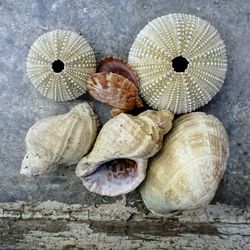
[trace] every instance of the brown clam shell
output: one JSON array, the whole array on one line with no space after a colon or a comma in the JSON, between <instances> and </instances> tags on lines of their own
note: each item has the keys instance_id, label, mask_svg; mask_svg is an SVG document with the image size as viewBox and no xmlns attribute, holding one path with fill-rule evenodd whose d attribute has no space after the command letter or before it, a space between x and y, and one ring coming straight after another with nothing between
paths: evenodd
<instances>
[{"instance_id":1,"label":"brown clam shell","mask_svg":"<svg viewBox=\"0 0 250 250\"><path fill-rule=\"evenodd\" d=\"M103 73L98 73L94 74L88 79L86 89L87 91L92 97L101 102L109 105L113 107L112 114L114 116L122 112L126 113L134 109L143 107L142 102L138 94L138 88L134 83L123 76L118 74L102 72Z\"/></svg>"},{"instance_id":2,"label":"brown clam shell","mask_svg":"<svg viewBox=\"0 0 250 250\"><path fill-rule=\"evenodd\" d=\"M97 68L96 72L101 73L99 72L115 73L123 76L133 82L138 86L139 86L139 78L135 71L134 71L128 63L121 59L117 57L104 57L99 63L97 66Z\"/></svg>"}]
</instances>

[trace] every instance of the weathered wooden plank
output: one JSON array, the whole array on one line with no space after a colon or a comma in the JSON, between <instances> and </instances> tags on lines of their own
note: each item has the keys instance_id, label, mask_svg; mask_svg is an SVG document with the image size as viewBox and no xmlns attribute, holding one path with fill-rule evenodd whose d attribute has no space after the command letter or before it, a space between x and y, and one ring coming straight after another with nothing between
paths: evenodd
<instances>
[{"instance_id":1,"label":"weathered wooden plank","mask_svg":"<svg viewBox=\"0 0 250 250\"><path fill-rule=\"evenodd\" d=\"M105 204L98 206L69 205L53 201L49 201L35 205L24 203L4 203L0 204L0 243L1 249L117 249L250 249L250 209L231 207L219 204L215 205L211 205L205 210L200 210L171 214L167 217L162 218L126 205L126 200L123 199L113 204Z\"/></svg>"}]
</instances>

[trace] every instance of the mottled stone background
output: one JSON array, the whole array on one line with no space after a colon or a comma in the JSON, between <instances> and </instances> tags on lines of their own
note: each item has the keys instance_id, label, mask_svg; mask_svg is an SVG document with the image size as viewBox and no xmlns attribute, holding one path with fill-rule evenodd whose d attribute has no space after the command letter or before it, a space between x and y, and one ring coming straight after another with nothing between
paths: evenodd
<instances>
[{"instance_id":1,"label":"mottled stone background","mask_svg":"<svg viewBox=\"0 0 250 250\"><path fill-rule=\"evenodd\" d=\"M94 49L98 59L107 55L114 55L127 59L129 49L137 34L148 22L156 17L170 13L179 12L194 14L211 22L219 31L225 41L228 53L228 71L224 86L211 102L201 110L214 115L223 122L230 138L230 149L231 153L227 169L216 196L213 202L217 202L239 206L246 206L250 204L250 186L249 182L250 162L250 89L249 85L250 47L250 1L246 0L233 1L187 0L158 0L145 1L141 0L119 1L115 0L105 1L71 1L61 0L55 1L49 0L23 1L0 0L0 143L0 202L28 201L32 202L49 200L55 200L60 202L89 204L110 202L116 200L89 193L74 174L74 167L64 168L53 174L32 178L23 177L19 174L20 164L25 152L24 138L29 127L40 119L52 115L64 113L77 102L87 100L93 105L103 124L110 116L109 108L84 95L78 101L63 103L57 103L44 98L32 87L26 73L26 56L31 45L42 33L59 28L74 31L82 34L90 43ZM129 203L141 206L140 196L138 190L127 195Z\"/></svg>"}]
</instances>

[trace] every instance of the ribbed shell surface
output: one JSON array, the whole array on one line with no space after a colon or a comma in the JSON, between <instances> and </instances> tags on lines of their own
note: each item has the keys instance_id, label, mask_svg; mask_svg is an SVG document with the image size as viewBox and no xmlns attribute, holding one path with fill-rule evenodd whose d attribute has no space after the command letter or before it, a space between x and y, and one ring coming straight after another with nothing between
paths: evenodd
<instances>
[{"instance_id":1,"label":"ribbed shell surface","mask_svg":"<svg viewBox=\"0 0 250 250\"><path fill-rule=\"evenodd\" d=\"M59 164L64 164L68 165L75 164L80 160L80 158L87 154L91 148L95 140L99 123L97 117L91 107L86 103L81 103L73 108L71 111L63 115L52 116L41 120L34 124L29 130L26 136L25 143L26 141L27 152L22 162L21 173L28 176L37 175L55 170Z\"/></svg>"},{"instance_id":2,"label":"ribbed shell surface","mask_svg":"<svg viewBox=\"0 0 250 250\"><path fill-rule=\"evenodd\" d=\"M168 110L158 111L148 110L136 116L125 114L120 114L108 121L102 128L98 136L91 152L80 160L75 171L76 175L80 177L85 187L92 192L102 195L114 196L130 192L140 185L145 177L148 159L157 153L161 149L163 140L163 135L167 133L172 127L173 114ZM112 161L120 159L120 164L115 163L113 166ZM129 160L130 164L125 162Z\"/></svg>"},{"instance_id":3,"label":"ribbed shell surface","mask_svg":"<svg viewBox=\"0 0 250 250\"><path fill-rule=\"evenodd\" d=\"M37 39L32 46L29 52L27 60L27 72L30 79L35 88L43 95L51 99L58 101L65 101L77 98L85 92L85 86L87 78L92 74L95 73L96 67L96 62L94 52L87 41L82 36L70 31L56 30L44 34ZM64 69L60 72L56 73L52 68L52 64L59 59L64 65Z\"/></svg>"},{"instance_id":4,"label":"ribbed shell surface","mask_svg":"<svg viewBox=\"0 0 250 250\"><path fill-rule=\"evenodd\" d=\"M150 161L148 168L147 176L142 185L141 190L142 198L149 210L158 214L164 214L171 211L178 210L193 209L206 206L211 201L215 194L216 190L225 170L228 156L229 155L228 138L225 129L219 120L213 116L200 112L194 112L180 117L174 121L173 127L169 134L164 139L164 144L161 151Z\"/></svg>"},{"instance_id":5,"label":"ribbed shell surface","mask_svg":"<svg viewBox=\"0 0 250 250\"><path fill-rule=\"evenodd\" d=\"M185 14L170 14L155 19L145 26L137 36L130 50L128 63L136 70L140 79L140 91L141 95L148 105L156 109L168 109L174 113L185 113L190 112L204 105L211 100L216 93L220 90L224 81L227 67L226 51L225 46L219 34L215 28L206 21L198 17ZM183 72L175 72L172 60L180 56L184 57L188 62L187 69Z\"/></svg>"},{"instance_id":6,"label":"ribbed shell surface","mask_svg":"<svg viewBox=\"0 0 250 250\"><path fill-rule=\"evenodd\" d=\"M50 117L41 120L31 127L26 136L27 151L35 152L44 156L48 162L54 162L68 164L73 164L77 163L79 159L89 151L93 143L96 136L98 123L93 111L88 109L90 108L88 104L80 104L75 107L67 114Z\"/></svg>"},{"instance_id":7,"label":"ribbed shell surface","mask_svg":"<svg viewBox=\"0 0 250 250\"><path fill-rule=\"evenodd\" d=\"M94 147L88 156L86 156L89 162L96 164L99 162L104 161L115 158L132 158L147 159L153 155L161 148L162 144L163 133L161 133L159 128L157 124L153 124L153 120L151 123L146 121L148 120L141 119L141 116L134 116L126 114L121 114L113 118L106 123L101 130L96 140ZM169 111L165 111L169 116L169 120L161 119L166 122L169 122L168 127L169 125L168 131L171 127L173 118L171 113ZM149 111L152 112L157 112L153 111Z\"/></svg>"}]
</instances>

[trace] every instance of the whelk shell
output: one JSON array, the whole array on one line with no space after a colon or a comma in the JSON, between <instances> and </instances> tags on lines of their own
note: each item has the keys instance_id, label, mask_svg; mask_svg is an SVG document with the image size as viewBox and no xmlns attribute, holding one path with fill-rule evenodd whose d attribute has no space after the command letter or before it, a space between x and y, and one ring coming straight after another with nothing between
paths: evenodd
<instances>
[{"instance_id":1,"label":"whelk shell","mask_svg":"<svg viewBox=\"0 0 250 250\"><path fill-rule=\"evenodd\" d=\"M142 182L145 177L148 159L157 153L162 147L163 136L171 129L173 117L172 113L166 110L158 111L148 110L136 116L122 113L108 121L101 130L97 138L94 146L91 152L86 156L81 159L76 168L76 175L80 177L85 187L91 191L102 195L115 196L123 193L127 193L133 190Z\"/></svg>"},{"instance_id":2,"label":"whelk shell","mask_svg":"<svg viewBox=\"0 0 250 250\"><path fill-rule=\"evenodd\" d=\"M128 112L134 109L144 107L138 94L138 90L135 84L126 78L120 75L112 73L107 73L103 72L94 74L88 79L86 89L89 94L97 100L113 107L112 114L113 116L117 115L122 112Z\"/></svg>"},{"instance_id":3,"label":"whelk shell","mask_svg":"<svg viewBox=\"0 0 250 250\"><path fill-rule=\"evenodd\" d=\"M81 103L73 108L67 114L49 117L36 122L29 130L25 139L27 148L27 152L23 160L20 173L28 176L37 175L53 171L61 164L71 165L72 164L76 164L83 156L87 154L93 145L94 142L97 135L97 130L99 123L97 117L91 107L86 103Z\"/></svg>"},{"instance_id":4,"label":"whelk shell","mask_svg":"<svg viewBox=\"0 0 250 250\"><path fill-rule=\"evenodd\" d=\"M214 196L217 188L225 170L229 153L228 138L225 129L219 120L213 116L200 112L194 112L180 117L174 121L172 130L164 139L164 144L161 151L153 158L149 164L147 175L141 187L141 196L148 209L154 213L159 214L165 214L169 212L177 210L194 209L207 206Z\"/></svg>"},{"instance_id":5,"label":"whelk shell","mask_svg":"<svg viewBox=\"0 0 250 250\"><path fill-rule=\"evenodd\" d=\"M27 72L32 84L41 94L51 99L58 101L65 101L75 99L84 93L86 81L91 74L95 73L96 67L96 62L94 52L87 41L82 36L70 31L60 30L56 30L44 34L37 39L31 47L27 60Z\"/></svg>"},{"instance_id":6,"label":"whelk shell","mask_svg":"<svg viewBox=\"0 0 250 250\"><path fill-rule=\"evenodd\" d=\"M129 64L120 58L116 57L105 57L99 62L97 66L97 70L95 70L99 73L102 72L111 73L115 73L123 76L129 80L135 83L138 88L139 84L139 79L135 71L131 68Z\"/></svg>"},{"instance_id":7,"label":"whelk shell","mask_svg":"<svg viewBox=\"0 0 250 250\"><path fill-rule=\"evenodd\" d=\"M140 81L140 94L147 104L153 108L158 109L168 109L175 113L185 113L190 112L208 103L220 89L224 81L227 67L226 51L225 46L219 34L215 28L206 21L198 17L185 14L170 14L155 19L145 26L137 36L130 50L128 63L137 71Z\"/></svg>"}]
</instances>

